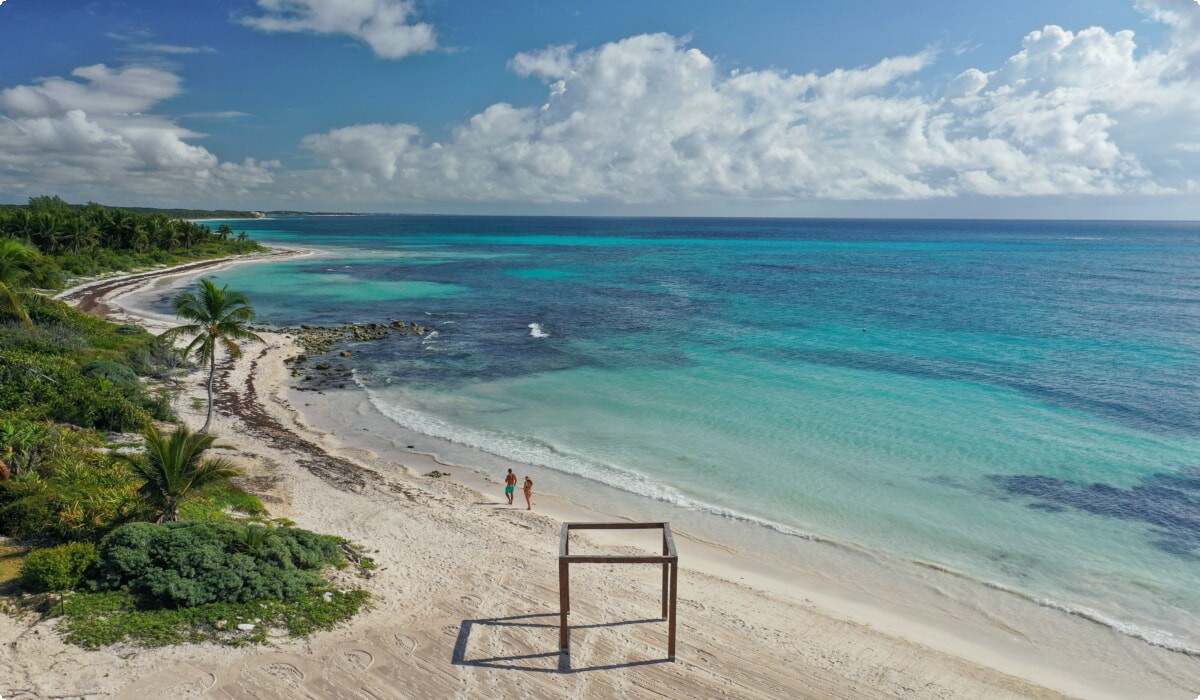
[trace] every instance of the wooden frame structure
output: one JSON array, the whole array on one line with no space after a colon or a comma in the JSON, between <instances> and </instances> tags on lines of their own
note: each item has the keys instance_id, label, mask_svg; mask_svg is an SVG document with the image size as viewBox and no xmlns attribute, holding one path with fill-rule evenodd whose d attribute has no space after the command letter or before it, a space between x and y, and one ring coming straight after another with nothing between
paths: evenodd
<instances>
[{"instance_id":1,"label":"wooden frame structure","mask_svg":"<svg viewBox=\"0 0 1200 700\"><path fill-rule=\"evenodd\" d=\"M561 651L569 653L568 617L570 610L570 585L569 568L571 564L591 563L602 564L662 564L662 617L668 621L668 659L675 660L676 640L677 568L678 557L669 522L634 523L628 522L564 522L561 528L559 554L560 629L559 647ZM602 555L598 554L574 555L569 554L569 535L572 530L633 529L661 529L663 555Z\"/></svg>"}]
</instances>

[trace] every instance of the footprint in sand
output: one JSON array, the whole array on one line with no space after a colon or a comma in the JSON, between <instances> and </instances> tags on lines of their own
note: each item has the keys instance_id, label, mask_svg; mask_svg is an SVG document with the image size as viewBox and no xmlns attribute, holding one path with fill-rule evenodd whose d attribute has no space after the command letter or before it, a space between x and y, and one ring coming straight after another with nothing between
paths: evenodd
<instances>
[{"instance_id":1,"label":"footprint in sand","mask_svg":"<svg viewBox=\"0 0 1200 700\"><path fill-rule=\"evenodd\" d=\"M463 605L474 608L477 608L482 602L480 597L472 595L459 596L459 600Z\"/></svg>"},{"instance_id":2,"label":"footprint in sand","mask_svg":"<svg viewBox=\"0 0 1200 700\"><path fill-rule=\"evenodd\" d=\"M296 666L286 663L278 662L263 666L260 670L277 679L293 685L298 685L303 682L305 676Z\"/></svg>"},{"instance_id":3,"label":"footprint in sand","mask_svg":"<svg viewBox=\"0 0 1200 700\"><path fill-rule=\"evenodd\" d=\"M351 665L360 670L365 670L369 668L374 661L374 656L365 650L359 649L353 649L342 652Z\"/></svg>"},{"instance_id":4,"label":"footprint in sand","mask_svg":"<svg viewBox=\"0 0 1200 700\"><path fill-rule=\"evenodd\" d=\"M398 648L405 653L410 654L415 650L417 643L415 639L409 636L402 634L395 634L395 641Z\"/></svg>"}]
</instances>

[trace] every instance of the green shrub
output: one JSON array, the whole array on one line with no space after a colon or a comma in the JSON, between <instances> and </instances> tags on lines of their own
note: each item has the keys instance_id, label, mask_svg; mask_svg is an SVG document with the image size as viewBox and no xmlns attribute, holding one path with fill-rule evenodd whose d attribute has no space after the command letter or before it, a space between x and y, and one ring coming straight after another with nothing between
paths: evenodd
<instances>
[{"instance_id":1,"label":"green shrub","mask_svg":"<svg viewBox=\"0 0 1200 700\"><path fill-rule=\"evenodd\" d=\"M89 543L71 543L45 549L36 550L27 555L22 565L20 576L23 587L32 592L60 592L75 589L83 582L85 573L97 560L97 552L95 546Z\"/></svg>"},{"instance_id":2,"label":"green shrub","mask_svg":"<svg viewBox=\"0 0 1200 700\"><path fill-rule=\"evenodd\" d=\"M116 333L124 335L139 335L146 332L145 329L138 325L132 324L121 324L114 329Z\"/></svg>"},{"instance_id":3,"label":"green shrub","mask_svg":"<svg viewBox=\"0 0 1200 700\"><path fill-rule=\"evenodd\" d=\"M236 603L260 600L291 600L324 583L316 572L344 560L337 540L303 530L279 528L264 536L248 531L259 526L214 522L176 522L158 525L135 523L119 528L103 540L93 585L98 590L128 589L143 607L190 607L217 602Z\"/></svg>"},{"instance_id":4,"label":"green shrub","mask_svg":"<svg viewBox=\"0 0 1200 700\"><path fill-rule=\"evenodd\" d=\"M359 590L343 591L314 588L298 599L283 602L271 601L234 604L214 603L191 608L146 610L138 608L136 599L124 591L75 594L60 625L66 641L89 650L123 642L149 647L208 641L233 646L264 642L270 629L286 629L290 636L301 637L318 630L329 629L358 613L370 600L369 592ZM244 633L236 627L242 623L254 623L254 629Z\"/></svg>"},{"instance_id":5,"label":"green shrub","mask_svg":"<svg viewBox=\"0 0 1200 700\"><path fill-rule=\"evenodd\" d=\"M137 374L127 366L114 362L102 360L94 360L82 366L81 372L84 376L104 379L117 384L128 384L137 382Z\"/></svg>"}]
</instances>

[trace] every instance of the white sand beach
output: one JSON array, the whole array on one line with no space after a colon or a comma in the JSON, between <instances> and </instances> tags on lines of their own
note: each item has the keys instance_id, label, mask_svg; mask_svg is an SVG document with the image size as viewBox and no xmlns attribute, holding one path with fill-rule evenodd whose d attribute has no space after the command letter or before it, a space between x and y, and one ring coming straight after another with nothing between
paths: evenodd
<instances>
[{"instance_id":1,"label":"white sand beach","mask_svg":"<svg viewBox=\"0 0 1200 700\"><path fill-rule=\"evenodd\" d=\"M600 520L639 516L637 500L625 500L619 509L591 508L570 497L536 492L534 512L502 503L500 473L485 474L401 448L393 427L355 390L297 393L283 361L301 352L288 336L268 332L265 345L248 346L242 358L221 368L215 433L245 473L238 483L261 497L271 511L312 530L340 535L366 546L380 567L373 578L346 584L363 586L374 594L373 608L335 630L301 640L279 637L268 647L229 648L208 644L149 649L122 646L87 652L61 642L49 621L0 615L0 696L11 698L430 698L459 697L884 698L1190 698L1200 691L1200 660L1146 644L1089 621L934 571L897 573L891 581L865 556L862 562L815 541L796 545L804 561L770 561L680 523L679 650L675 662L665 661L666 623L658 619L660 574L655 567L587 565L572 570L572 653L558 654L557 542L562 519ZM92 283L66 292L62 297L96 313L162 330L171 320L145 310L144 302L165 288L222 266L320 252L276 249L270 256L202 264ZM648 536L587 536L578 547L609 551L652 541ZM189 425L202 423L190 400L204 392L199 374L189 377L176 407ZM970 606L969 596L994 596L988 605ZM423 476L434 470L451 472L449 479ZM1008 609L1021 623L995 614Z\"/></svg>"}]
</instances>

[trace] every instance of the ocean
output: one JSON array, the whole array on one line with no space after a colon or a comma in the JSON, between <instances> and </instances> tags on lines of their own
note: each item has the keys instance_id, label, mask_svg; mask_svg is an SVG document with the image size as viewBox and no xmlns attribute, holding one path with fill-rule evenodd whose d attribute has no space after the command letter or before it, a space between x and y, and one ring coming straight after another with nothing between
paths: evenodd
<instances>
[{"instance_id":1,"label":"ocean","mask_svg":"<svg viewBox=\"0 0 1200 700\"><path fill-rule=\"evenodd\" d=\"M1200 224L1128 222L811 220L366 216L285 218L228 222L261 242L319 247L333 255L230 268L215 278L249 295L264 323L285 325L408 320L433 328L433 332L355 345L347 363L377 409L408 429L688 508L927 564L1096 620L1168 649L1200 649Z\"/></svg>"}]
</instances>

